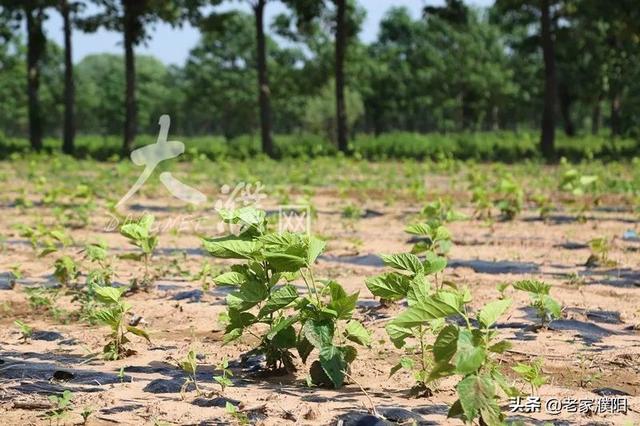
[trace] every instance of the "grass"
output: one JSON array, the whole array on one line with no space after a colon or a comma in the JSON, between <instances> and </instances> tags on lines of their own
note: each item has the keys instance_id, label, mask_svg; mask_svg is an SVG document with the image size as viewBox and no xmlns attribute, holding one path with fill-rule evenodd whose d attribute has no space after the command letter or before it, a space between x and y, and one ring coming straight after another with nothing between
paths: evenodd
<instances>
[{"instance_id":1,"label":"grass","mask_svg":"<svg viewBox=\"0 0 640 426\"><path fill-rule=\"evenodd\" d=\"M351 142L356 158L379 161L389 159L441 160L451 158L462 160L516 162L522 159L539 159L538 134L530 132L480 132L476 133L424 134L401 132L393 132L376 136L360 134ZM638 141L631 139L612 139L606 135L569 137L557 134L557 155L575 161L586 159L609 159L630 158L638 153ZM212 160L231 159L250 159L261 155L259 135L243 135L228 141L220 136L183 137L174 136L169 139L184 141L186 149L182 159L207 158ZM277 158L310 158L336 155L337 151L334 145L319 136L301 133L274 136ZM79 135L76 141L77 157L103 160L119 158L121 140L120 136ZM29 149L28 141L23 138L11 138L0 135L0 159L10 157L12 153L23 153ZM60 151L60 138L47 138L44 143L46 152ZM136 142L136 147L155 142L155 135L139 135Z\"/></svg>"}]
</instances>

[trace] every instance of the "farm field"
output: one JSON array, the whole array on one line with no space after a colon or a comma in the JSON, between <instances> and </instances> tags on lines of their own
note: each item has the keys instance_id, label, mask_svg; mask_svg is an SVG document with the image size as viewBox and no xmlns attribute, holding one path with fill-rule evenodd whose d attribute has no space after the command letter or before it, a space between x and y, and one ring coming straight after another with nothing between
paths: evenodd
<instances>
[{"instance_id":1,"label":"farm field","mask_svg":"<svg viewBox=\"0 0 640 426\"><path fill-rule=\"evenodd\" d=\"M640 278L637 193L640 186L640 173L635 162L544 165L532 161L513 165L445 160L437 162L394 161L372 162L341 158L212 162L204 158L157 167L206 195L206 202L195 206L173 197L158 179L158 170L122 207L114 208L142 171L133 164L73 160L65 157L18 156L0 164L0 380L0 417L8 424L267 424L462 424L462 419L446 417L459 398L466 415L470 406L485 418L504 416L508 424L632 425L640 423ZM238 276L264 266L275 284L251 303ZM123 324L131 327L122 348L109 347L112 330L104 313L126 302ZM217 239L230 232L261 232L262 252ZM509 393L541 398L540 412L514 409ZM310 219L310 238L305 233L279 238L278 226L305 223L305 212ZM545 403L552 401L593 401L589 407L553 409ZM261 316L268 305L268 324L229 326L242 318ZM273 358L251 350L271 342L281 351ZM264 338L284 317L296 320ZM283 288L294 294L283 302L272 295ZM51 396L69 390L70 405ZM231 266L250 263L256 256L262 260L246 270ZM331 322L329 341L323 334L327 321ZM221 223L220 212L236 225ZM293 223L282 211L295 212ZM283 338L285 327L295 335ZM311 346L300 351L301 340ZM447 331L456 336L447 343Z\"/></svg>"}]
</instances>

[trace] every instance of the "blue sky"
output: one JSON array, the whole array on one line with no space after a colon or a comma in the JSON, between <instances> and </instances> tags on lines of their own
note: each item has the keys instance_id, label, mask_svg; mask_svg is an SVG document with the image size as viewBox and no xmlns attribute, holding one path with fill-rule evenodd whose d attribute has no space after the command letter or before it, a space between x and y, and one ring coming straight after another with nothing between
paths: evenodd
<instances>
[{"instance_id":1,"label":"blue sky","mask_svg":"<svg viewBox=\"0 0 640 426\"><path fill-rule=\"evenodd\" d=\"M138 48L136 52L154 55L166 64L173 64L182 65L187 57L190 50L197 42L199 38L199 32L189 25L175 30L167 25L157 25L148 44ZM379 23L385 12L392 6L405 6L410 10L414 17L418 17L425 4L443 4L445 0L359 0L360 4L367 10L367 15L360 38L368 42L376 38ZM93 34L85 34L78 31L74 32L74 61L77 62L88 54L105 52L116 53L122 53L121 41L122 37L117 33L102 30ZM62 45L62 23L58 14L52 12L46 26L47 35L58 43ZM277 1L268 4L266 10L266 22L270 22L272 17L284 11L284 7ZM491 5L493 0L476 0L466 2L479 7ZM249 10L244 3L228 2L222 8L237 8Z\"/></svg>"}]
</instances>

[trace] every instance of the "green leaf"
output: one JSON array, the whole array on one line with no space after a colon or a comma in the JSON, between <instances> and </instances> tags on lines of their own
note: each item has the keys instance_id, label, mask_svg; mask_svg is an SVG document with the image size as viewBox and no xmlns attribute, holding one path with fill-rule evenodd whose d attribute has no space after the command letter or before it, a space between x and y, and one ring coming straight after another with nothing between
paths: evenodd
<instances>
[{"instance_id":1,"label":"green leaf","mask_svg":"<svg viewBox=\"0 0 640 426\"><path fill-rule=\"evenodd\" d=\"M453 375L456 373L455 366L447 362L437 362L431 370L427 379L427 382L429 382Z\"/></svg>"},{"instance_id":2,"label":"green leaf","mask_svg":"<svg viewBox=\"0 0 640 426\"><path fill-rule=\"evenodd\" d=\"M458 332L457 349L454 359L454 363L456 367L456 372L464 375L472 373L478 370L484 362L486 357L486 353L483 347L475 345L473 334L469 330L463 329Z\"/></svg>"},{"instance_id":3,"label":"green leaf","mask_svg":"<svg viewBox=\"0 0 640 426\"><path fill-rule=\"evenodd\" d=\"M371 337L369 333L363 325L359 322L355 320L350 320L347 324L345 328L345 334L347 339L364 346L369 346L371 342Z\"/></svg>"},{"instance_id":4,"label":"green leaf","mask_svg":"<svg viewBox=\"0 0 640 426\"><path fill-rule=\"evenodd\" d=\"M540 295L545 294L549 294L551 286L543 282L535 280L523 280L517 282L513 284L514 289L528 292Z\"/></svg>"},{"instance_id":5,"label":"green leaf","mask_svg":"<svg viewBox=\"0 0 640 426\"><path fill-rule=\"evenodd\" d=\"M332 345L328 345L320 349L319 360L324 371L331 380L335 388L339 388L343 385L344 379L344 373L347 367L343 352L337 347Z\"/></svg>"},{"instance_id":6,"label":"green leaf","mask_svg":"<svg viewBox=\"0 0 640 426\"><path fill-rule=\"evenodd\" d=\"M413 306L411 306L390 322L400 327L409 328L421 325L429 321L440 318L445 318L458 312L456 309L449 304L437 299L430 297Z\"/></svg>"},{"instance_id":7,"label":"green leaf","mask_svg":"<svg viewBox=\"0 0 640 426\"><path fill-rule=\"evenodd\" d=\"M561 311L562 309L560 304L554 299L548 295L544 295L542 298L542 302L545 309L552 317L552 318L556 319L561 317Z\"/></svg>"},{"instance_id":8,"label":"green leaf","mask_svg":"<svg viewBox=\"0 0 640 426\"><path fill-rule=\"evenodd\" d=\"M396 348L400 349L404 346L406 338L411 337L413 334L409 328L399 326L390 322L386 326L385 328L390 339Z\"/></svg>"},{"instance_id":9,"label":"green leaf","mask_svg":"<svg viewBox=\"0 0 640 426\"><path fill-rule=\"evenodd\" d=\"M412 359L407 357L402 357L400 360L390 371L389 377L393 376L395 373L401 369L405 369L406 370L411 371L414 365L414 363Z\"/></svg>"},{"instance_id":10,"label":"green leaf","mask_svg":"<svg viewBox=\"0 0 640 426\"><path fill-rule=\"evenodd\" d=\"M359 297L359 291L353 294L339 299L332 300L327 307L332 310L336 312L337 318L342 319L350 319L355 308Z\"/></svg>"},{"instance_id":11,"label":"green leaf","mask_svg":"<svg viewBox=\"0 0 640 426\"><path fill-rule=\"evenodd\" d=\"M499 353L503 353L508 350L512 348L513 346L511 342L504 340L503 340L489 347L488 349L490 352Z\"/></svg>"},{"instance_id":12,"label":"green leaf","mask_svg":"<svg viewBox=\"0 0 640 426\"><path fill-rule=\"evenodd\" d=\"M511 300L507 299L493 301L485 305L480 311L478 315L478 320L482 325L483 327L488 328L493 325L502 314L508 309L511 304Z\"/></svg>"},{"instance_id":13,"label":"green leaf","mask_svg":"<svg viewBox=\"0 0 640 426\"><path fill-rule=\"evenodd\" d=\"M113 309L104 309L106 310L101 310L94 313L96 319L104 324L109 326L113 328L118 326L121 318L121 314L119 310Z\"/></svg>"},{"instance_id":14,"label":"green leaf","mask_svg":"<svg viewBox=\"0 0 640 426\"><path fill-rule=\"evenodd\" d=\"M449 362L449 361L457 351L458 329L455 325L448 325L441 330L436 339L433 346L433 352L435 361L439 363L442 362Z\"/></svg>"},{"instance_id":15,"label":"green leaf","mask_svg":"<svg viewBox=\"0 0 640 426\"><path fill-rule=\"evenodd\" d=\"M234 271L230 271L217 276L214 280L215 284L221 286L239 286L247 281L247 277L242 273Z\"/></svg>"},{"instance_id":16,"label":"green leaf","mask_svg":"<svg viewBox=\"0 0 640 426\"><path fill-rule=\"evenodd\" d=\"M227 304L232 309L236 309L240 311L245 311L268 298L269 292L265 285L255 280L245 282L241 285L239 291L231 293L227 296Z\"/></svg>"},{"instance_id":17,"label":"green leaf","mask_svg":"<svg viewBox=\"0 0 640 426\"><path fill-rule=\"evenodd\" d=\"M257 241L243 239L233 236L226 236L220 238L208 240L204 239L202 240L205 250L211 255L218 258L239 259L252 259L258 254L261 248L261 243Z\"/></svg>"},{"instance_id":18,"label":"green leaf","mask_svg":"<svg viewBox=\"0 0 640 426\"><path fill-rule=\"evenodd\" d=\"M274 340L275 337L284 330L289 329L289 328L293 329L291 326L299 319L298 315L294 315L289 317L281 317L275 320L266 336L266 340ZM296 340L294 334L294 341Z\"/></svg>"},{"instance_id":19,"label":"green leaf","mask_svg":"<svg viewBox=\"0 0 640 426\"><path fill-rule=\"evenodd\" d=\"M425 255L425 259L423 263L424 269L424 275L430 275L438 273L445 269L447 265L447 259L443 257L438 256L435 252L427 252Z\"/></svg>"},{"instance_id":20,"label":"green leaf","mask_svg":"<svg viewBox=\"0 0 640 426\"><path fill-rule=\"evenodd\" d=\"M319 321L311 319L306 322L303 326L302 331L303 336L315 347L319 349L332 344L334 332L334 324L331 320Z\"/></svg>"},{"instance_id":21,"label":"green leaf","mask_svg":"<svg viewBox=\"0 0 640 426\"><path fill-rule=\"evenodd\" d=\"M107 287L95 285L93 288L98 300L103 303L110 304L118 303L123 293L126 289L125 288Z\"/></svg>"},{"instance_id":22,"label":"green leaf","mask_svg":"<svg viewBox=\"0 0 640 426\"><path fill-rule=\"evenodd\" d=\"M371 278L365 280L366 285L373 295L388 300L399 300L405 298L411 282L410 278L404 275L397 273L387 273Z\"/></svg>"},{"instance_id":23,"label":"green leaf","mask_svg":"<svg viewBox=\"0 0 640 426\"><path fill-rule=\"evenodd\" d=\"M456 387L464 415L468 421L481 417L484 422L487 426L495 426L502 425L502 415L495 399L495 389L492 379L486 376L482 376L470 375L459 382Z\"/></svg>"},{"instance_id":24,"label":"green leaf","mask_svg":"<svg viewBox=\"0 0 640 426\"><path fill-rule=\"evenodd\" d=\"M132 326L127 325L126 329L131 333L144 338L149 342L151 342L148 334L145 330Z\"/></svg>"},{"instance_id":25,"label":"green leaf","mask_svg":"<svg viewBox=\"0 0 640 426\"><path fill-rule=\"evenodd\" d=\"M410 225L405 228L405 232L413 235L430 237L431 233L431 227L426 223L421 223L417 224L414 224Z\"/></svg>"},{"instance_id":26,"label":"green leaf","mask_svg":"<svg viewBox=\"0 0 640 426\"><path fill-rule=\"evenodd\" d=\"M298 298L298 290L292 285L287 284L271 292L265 304L260 311L259 316L263 317L280 309L284 308L293 302Z\"/></svg>"},{"instance_id":27,"label":"green leaf","mask_svg":"<svg viewBox=\"0 0 640 426\"><path fill-rule=\"evenodd\" d=\"M283 253L265 252L264 255L266 259L271 267L275 272L295 272L299 270L307 265L306 258L295 254Z\"/></svg>"},{"instance_id":28,"label":"green leaf","mask_svg":"<svg viewBox=\"0 0 640 426\"><path fill-rule=\"evenodd\" d=\"M431 289L431 285L426 279L423 274L419 273L410 282L409 288L406 295L407 302L409 306L417 305L430 298Z\"/></svg>"},{"instance_id":29,"label":"green leaf","mask_svg":"<svg viewBox=\"0 0 640 426\"><path fill-rule=\"evenodd\" d=\"M311 344L308 339L304 337L300 337L296 345L297 350L303 363L306 363L308 357L314 349L314 345Z\"/></svg>"},{"instance_id":30,"label":"green leaf","mask_svg":"<svg viewBox=\"0 0 640 426\"><path fill-rule=\"evenodd\" d=\"M324 251L326 244L325 242L313 236L309 238L307 253L307 259L306 257L307 265L309 266L313 265L320 254Z\"/></svg>"},{"instance_id":31,"label":"green leaf","mask_svg":"<svg viewBox=\"0 0 640 426\"><path fill-rule=\"evenodd\" d=\"M404 271L410 272L416 274L424 271L424 268L420 260L416 255L408 253L399 253L401 254L384 255L380 256L385 264L386 265L399 270Z\"/></svg>"}]
</instances>

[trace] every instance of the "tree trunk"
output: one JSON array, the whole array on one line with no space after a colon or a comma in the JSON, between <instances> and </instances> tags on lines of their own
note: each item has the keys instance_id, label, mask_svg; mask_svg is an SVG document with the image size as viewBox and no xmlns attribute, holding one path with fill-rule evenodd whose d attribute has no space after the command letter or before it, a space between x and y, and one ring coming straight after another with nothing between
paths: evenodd
<instances>
[{"instance_id":1,"label":"tree trunk","mask_svg":"<svg viewBox=\"0 0 640 426\"><path fill-rule=\"evenodd\" d=\"M565 84L561 83L558 88L558 94L560 110L563 120L565 134L570 137L575 136L575 127L571 115L571 109L572 99Z\"/></svg>"},{"instance_id":2,"label":"tree trunk","mask_svg":"<svg viewBox=\"0 0 640 426\"><path fill-rule=\"evenodd\" d=\"M348 142L347 113L345 99L345 86L344 65L346 45L346 25L345 21L346 9L346 0L334 0L337 8L335 46L335 75L337 135L337 139L338 149L345 154L349 152Z\"/></svg>"},{"instance_id":3,"label":"tree trunk","mask_svg":"<svg viewBox=\"0 0 640 426\"><path fill-rule=\"evenodd\" d=\"M261 125L261 131L262 147L263 153L273 158L275 154L273 145L272 130L270 96L266 51L266 43L264 31L264 10L267 0L258 0L254 8L256 27L257 57L259 101Z\"/></svg>"},{"instance_id":4,"label":"tree trunk","mask_svg":"<svg viewBox=\"0 0 640 426\"><path fill-rule=\"evenodd\" d=\"M129 155L136 135L136 124L137 116L135 92L136 83L135 68L134 43L134 35L135 19L128 5L128 2L124 2L124 32L125 66L126 89L125 90L125 114L124 131L123 148L122 146L123 155Z\"/></svg>"},{"instance_id":5,"label":"tree trunk","mask_svg":"<svg viewBox=\"0 0 640 426\"><path fill-rule=\"evenodd\" d=\"M67 0L62 0L61 5L61 12L63 20L64 34L65 75L64 98L64 103L65 107L64 118L63 152L70 155L74 153L74 141L76 129L75 116L75 89L73 73L72 50L72 25L70 19L70 7Z\"/></svg>"},{"instance_id":6,"label":"tree trunk","mask_svg":"<svg viewBox=\"0 0 640 426\"><path fill-rule=\"evenodd\" d=\"M46 39L43 32L42 23L44 19L44 15L41 9L36 8L25 10L27 27L27 81L28 103L29 131L30 143L33 150L40 151L43 146L43 132L42 115L39 97L40 71L40 62L46 46Z\"/></svg>"},{"instance_id":7,"label":"tree trunk","mask_svg":"<svg viewBox=\"0 0 640 426\"><path fill-rule=\"evenodd\" d=\"M543 156L548 160L552 160L554 156L555 118L556 90L557 90L556 75L554 44L551 32L551 21L549 0L541 0L541 41L543 53L545 82L544 93L544 102L540 146Z\"/></svg>"}]
</instances>

